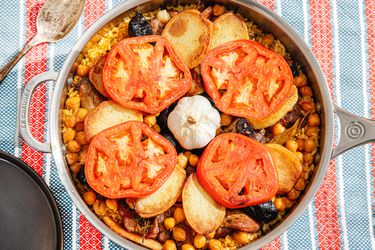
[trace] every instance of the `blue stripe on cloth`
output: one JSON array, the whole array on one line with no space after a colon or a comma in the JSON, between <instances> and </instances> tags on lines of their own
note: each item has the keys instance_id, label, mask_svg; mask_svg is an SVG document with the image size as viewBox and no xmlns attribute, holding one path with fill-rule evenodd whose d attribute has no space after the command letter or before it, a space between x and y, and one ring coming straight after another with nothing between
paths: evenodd
<instances>
[{"instance_id":1,"label":"blue stripe on cloth","mask_svg":"<svg viewBox=\"0 0 375 250\"><path fill-rule=\"evenodd\" d=\"M337 23L333 23L338 26L338 37L334 40L341 42L333 46L339 46L339 57L340 71L334 76L340 85L335 87L337 99L342 107L349 111L362 116L365 115L364 108L365 103L363 93L363 89L366 83L362 81L361 46L360 48L361 41L358 1L340 1L340 5L337 6ZM367 208L366 181L366 165L365 152L364 147L359 147L346 153L336 161L343 174L343 181L339 174L337 180L339 185L338 190L339 194L338 199L339 204L344 204L344 208L339 205L339 218L342 230L346 231L348 241L347 246L353 249L371 249L368 212ZM342 228L344 222L346 225L346 230ZM342 217L345 216L345 221Z\"/></svg>"},{"instance_id":2,"label":"blue stripe on cloth","mask_svg":"<svg viewBox=\"0 0 375 250\"><path fill-rule=\"evenodd\" d=\"M288 229L288 248L293 249L312 249L311 235L312 235L310 223L312 223L312 226L316 232L314 220L310 222L309 213L308 209L306 209L299 219ZM305 15L310 12L304 13L304 9L303 2L294 0L292 1L287 1L283 2L281 11L282 17L285 21L295 29L302 39L304 39L305 33L305 25L309 25L308 22L305 24ZM309 16L306 16L308 20L309 20ZM308 6L308 3L305 4ZM313 235L317 235L316 233Z\"/></svg>"},{"instance_id":3,"label":"blue stripe on cloth","mask_svg":"<svg viewBox=\"0 0 375 250\"><path fill-rule=\"evenodd\" d=\"M0 150L3 150L13 154L15 145L15 137L17 126L17 101L17 82L23 79L18 79L20 67L16 65L6 78L0 84ZM0 24L1 22L0 31L0 45L1 49L0 56L0 67L4 66L9 59L13 55L18 51L20 44L19 45L20 37L20 28L23 24L20 23L20 1L2 1L0 11ZM23 59L19 64L24 62Z\"/></svg>"}]
</instances>

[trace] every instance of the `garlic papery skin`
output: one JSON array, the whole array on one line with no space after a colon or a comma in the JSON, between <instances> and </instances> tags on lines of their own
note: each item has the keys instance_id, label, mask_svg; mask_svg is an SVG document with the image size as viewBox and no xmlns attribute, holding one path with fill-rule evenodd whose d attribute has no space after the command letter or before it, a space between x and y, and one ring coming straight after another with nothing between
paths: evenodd
<instances>
[{"instance_id":1,"label":"garlic papery skin","mask_svg":"<svg viewBox=\"0 0 375 250\"><path fill-rule=\"evenodd\" d=\"M169 115L167 121L168 127L176 139L184 149L190 150L192 149L205 147L216 135L216 131L220 126L220 113L212 106L208 99L200 95L196 95L194 96L181 98L173 111Z\"/></svg>"}]
</instances>

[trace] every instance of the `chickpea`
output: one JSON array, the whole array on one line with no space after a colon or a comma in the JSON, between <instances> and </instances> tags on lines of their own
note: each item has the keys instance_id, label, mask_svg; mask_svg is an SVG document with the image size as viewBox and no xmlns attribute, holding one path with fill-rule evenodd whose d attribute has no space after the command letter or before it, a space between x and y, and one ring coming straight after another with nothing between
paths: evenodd
<instances>
[{"instance_id":1,"label":"chickpea","mask_svg":"<svg viewBox=\"0 0 375 250\"><path fill-rule=\"evenodd\" d=\"M80 106L80 97L78 96L72 96L74 97L69 97L66 101L66 108L72 110L77 110Z\"/></svg>"},{"instance_id":2,"label":"chickpea","mask_svg":"<svg viewBox=\"0 0 375 250\"><path fill-rule=\"evenodd\" d=\"M78 154L74 153L68 153L67 155L66 153L66 158L68 165L72 165L76 163L79 159Z\"/></svg>"},{"instance_id":3,"label":"chickpea","mask_svg":"<svg viewBox=\"0 0 375 250\"><path fill-rule=\"evenodd\" d=\"M185 217L186 219L183 208L177 207L174 212L174 218L176 222L176 224L178 224L184 221L185 221Z\"/></svg>"},{"instance_id":4,"label":"chickpea","mask_svg":"<svg viewBox=\"0 0 375 250\"><path fill-rule=\"evenodd\" d=\"M300 139L296 140L296 141L298 145L298 151L303 151L304 149L304 141L301 139Z\"/></svg>"},{"instance_id":5,"label":"chickpea","mask_svg":"<svg viewBox=\"0 0 375 250\"><path fill-rule=\"evenodd\" d=\"M70 166L70 170L71 170L73 174L77 174L81 167L82 166L78 163L74 164Z\"/></svg>"},{"instance_id":6,"label":"chickpea","mask_svg":"<svg viewBox=\"0 0 375 250\"><path fill-rule=\"evenodd\" d=\"M314 109L315 111L315 104L312 102L305 102L301 104L302 109L306 112L308 113L313 111Z\"/></svg>"},{"instance_id":7,"label":"chickpea","mask_svg":"<svg viewBox=\"0 0 375 250\"><path fill-rule=\"evenodd\" d=\"M304 86L299 89L302 96L312 96L313 94L312 89L308 86Z\"/></svg>"},{"instance_id":8,"label":"chickpea","mask_svg":"<svg viewBox=\"0 0 375 250\"><path fill-rule=\"evenodd\" d=\"M117 204L117 200L107 199L106 201L106 205L108 208L109 209L115 211L117 211L118 206Z\"/></svg>"},{"instance_id":9,"label":"chickpea","mask_svg":"<svg viewBox=\"0 0 375 250\"><path fill-rule=\"evenodd\" d=\"M87 151L82 151L79 156L80 158L80 162L83 166L85 164L87 153Z\"/></svg>"},{"instance_id":10,"label":"chickpea","mask_svg":"<svg viewBox=\"0 0 375 250\"><path fill-rule=\"evenodd\" d=\"M314 114L309 115L308 120L308 124L313 127L316 127L320 125L320 119L318 114L316 113L312 113Z\"/></svg>"},{"instance_id":11,"label":"chickpea","mask_svg":"<svg viewBox=\"0 0 375 250\"><path fill-rule=\"evenodd\" d=\"M314 151L316 147L314 140L313 140L309 138L307 138L306 140L305 138L304 144L304 148L305 152L306 152L310 153Z\"/></svg>"},{"instance_id":12,"label":"chickpea","mask_svg":"<svg viewBox=\"0 0 375 250\"><path fill-rule=\"evenodd\" d=\"M175 227L173 230L173 238L177 241L185 241L186 239L186 234L185 230L179 227Z\"/></svg>"},{"instance_id":13,"label":"chickpea","mask_svg":"<svg viewBox=\"0 0 375 250\"><path fill-rule=\"evenodd\" d=\"M246 232L242 232L240 231L235 233L234 232L233 238L238 244L243 245L244 245L250 242L250 240L249 236Z\"/></svg>"},{"instance_id":14,"label":"chickpea","mask_svg":"<svg viewBox=\"0 0 375 250\"><path fill-rule=\"evenodd\" d=\"M97 215L100 216L104 216L106 214L107 210L107 208L106 203L98 200L97 199L93 205L94 210Z\"/></svg>"},{"instance_id":15,"label":"chickpea","mask_svg":"<svg viewBox=\"0 0 375 250\"><path fill-rule=\"evenodd\" d=\"M76 134L75 130L71 128L67 128L65 132L63 134L63 141L65 144L74 139L74 138Z\"/></svg>"},{"instance_id":16,"label":"chickpea","mask_svg":"<svg viewBox=\"0 0 375 250\"><path fill-rule=\"evenodd\" d=\"M77 112L77 117L78 121L82 122L84 121L86 116L88 112L88 110L84 108L79 108Z\"/></svg>"},{"instance_id":17,"label":"chickpea","mask_svg":"<svg viewBox=\"0 0 375 250\"><path fill-rule=\"evenodd\" d=\"M197 248L203 248L205 246L206 242L206 237L204 235L198 234L194 237L194 246Z\"/></svg>"},{"instance_id":18,"label":"chickpea","mask_svg":"<svg viewBox=\"0 0 375 250\"><path fill-rule=\"evenodd\" d=\"M213 7L213 12L214 16L219 16L223 14L224 14L224 13L226 9L225 7L221 5L215 4Z\"/></svg>"},{"instance_id":19,"label":"chickpea","mask_svg":"<svg viewBox=\"0 0 375 250\"><path fill-rule=\"evenodd\" d=\"M87 75L89 71L89 67L85 65L80 64L79 66L78 64L77 70L76 72L78 76L83 77Z\"/></svg>"},{"instance_id":20,"label":"chickpea","mask_svg":"<svg viewBox=\"0 0 375 250\"><path fill-rule=\"evenodd\" d=\"M74 140L71 140L66 146L67 150L70 152L75 153L79 152L81 148L80 144L76 143L78 142Z\"/></svg>"},{"instance_id":21,"label":"chickpea","mask_svg":"<svg viewBox=\"0 0 375 250\"><path fill-rule=\"evenodd\" d=\"M193 246L190 244L183 244L182 246L182 250L194 250L195 249L194 246Z\"/></svg>"},{"instance_id":22,"label":"chickpea","mask_svg":"<svg viewBox=\"0 0 375 250\"><path fill-rule=\"evenodd\" d=\"M199 159L199 157L197 156L198 155L192 154L189 159L189 164L194 167L197 166Z\"/></svg>"},{"instance_id":23,"label":"chickpea","mask_svg":"<svg viewBox=\"0 0 375 250\"><path fill-rule=\"evenodd\" d=\"M287 193L289 194L287 194L289 199L293 201L297 199L300 193L300 191L297 191L297 190L293 188L292 190Z\"/></svg>"},{"instance_id":24,"label":"chickpea","mask_svg":"<svg viewBox=\"0 0 375 250\"><path fill-rule=\"evenodd\" d=\"M156 132L160 133L161 131L161 129L159 125L157 124L155 124L154 126L153 124L153 128Z\"/></svg>"},{"instance_id":25,"label":"chickpea","mask_svg":"<svg viewBox=\"0 0 375 250\"><path fill-rule=\"evenodd\" d=\"M181 154L178 154L177 159L177 165L183 168L186 168L187 162L187 158L183 153L179 153Z\"/></svg>"},{"instance_id":26,"label":"chickpea","mask_svg":"<svg viewBox=\"0 0 375 250\"><path fill-rule=\"evenodd\" d=\"M304 155L303 153L303 158L304 164L307 164L308 165L313 163L313 156L309 153L305 153Z\"/></svg>"},{"instance_id":27,"label":"chickpea","mask_svg":"<svg viewBox=\"0 0 375 250\"><path fill-rule=\"evenodd\" d=\"M286 130L284 126L282 124L278 123L276 123L273 127L273 133L274 135L278 135L282 133Z\"/></svg>"},{"instance_id":28,"label":"chickpea","mask_svg":"<svg viewBox=\"0 0 375 250\"><path fill-rule=\"evenodd\" d=\"M300 191L304 190L305 186L305 180L303 178L299 178L299 179L295 185L294 186L295 189L299 191Z\"/></svg>"},{"instance_id":29,"label":"chickpea","mask_svg":"<svg viewBox=\"0 0 375 250\"><path fill-rule=\"evenodd\" d=\"M285 197L283 198L281 198L285 201L286 205L286 208L291 208L293 205L294 203L295 202Z\"/></svg>"},{"instance_id":30,"label":"chickpea","mask_svg":"<svg viewBox=\"0 0 375 250\"><path fill-rule=\"evenodd\" d=\"M148 126L153 127L156 123L156 117L153 115L146 115L144 118L144 124L145 122Z\"/></svg>"},{"instance_id":31,"label":"chickpea","mask_svg":"<svg viewBox=\"0 0 375 250\"><path fill-rule=\"evenodd\" d=\"M96 200L96 196L95 192L91 191L86 191L88 192L85 192L83 196L85 203L89 205L93 205L94 204Z\"/></svg>"},{"instance_id":32,"label":"chickpea","mask_svg":"<svg viewBox=\"0 0 375 250\"><path fill-rule=\"evenodd\" d=\"M281 212L285 211L286 207L286 203L284 199L280 198L276 198L274 202L276 209Z\"/></svg>"},{"instance_id":33,"label":"chickpea","mask_svg":"<svg viewBox=\"0 0 375 250\"><path fill-rule=\"evenodd\" d=\"M175 242L172 240L167 240L163 245L163 250L177 250L177 248Z\"/></svg>"},{"instance_id":34,"label":"chickpea","mask_svg":"<svg viewBox=\"0 0 375 250\"><path fill-rule=\"evenodd\" d=\"M221 250L223 249L222 244L219 240L215 239L211 239L209 242L208 247L210 250Z\"/></svg>"},{"instance_id":35,"label":"chickpea","mask_svg":"<svg viewBox=\"0 0 375 250\"><path fill-rule=\"evenodd\" d=\"M213 232L206 234L205 235L206 238L209 239L213 239L216 233L216 231L213 231Z\"/></svg>"},{"instance_id":36,"label":"chickpea","mask_svg":"<svg viewBox=\"0 0 375 250\"><path fill-rule=\"evenodd\" d=\"M77 120L75 116L67 116L69 117L65 117L63 120L64 123L67 128L72 128L77 124Z\"/></svg>"},{"instance_id":37,"label":"chickpea","mask_svg":"<svg viewBox=\"0 0 375 250\"><path fill-rule=\"evenodd\" d=\"M302 153L298 151L298 152L295 153L297 157L301 163L302 165L303 163L303 153Z\"/></svg>"},{"instance_id":38,"label":"chickpea","mask_svg":"<svg viewBox=\"0 0 375 250\"><path fill-rule=\"evenodd\" d=\"M290 140L286 142L286 148L293 152L296 152L298 148L298 144L297 142L293 140Z\"/></svg>"},{"instance_id":39,"label":"chickpea","mask_svg":"<svg viewBox=\"0 0 375 250\"><path fill-rule=\"evenodd\" d=\"M75 128L77 132L82 131L84 131L84 122L78 122L75 127Z\"/></svg>"},{"instance_id":40,"label":"chickpea","mask_svg":"<svg viewBox=\"0 0 375 250\"><path fill-rule=\"evenodd\" d=\"M295 86L296 85L297 87L301 87L306 85L307 83L307 79L305 75L301 72L298 76L295 76L293 80Z\"/></svg>"},{"instance_id":41,"label":"chickpea","mask_svg":"<svg viewBox=\"0 0 375 250\"><path fill-rule=\"evenodd\" d=\"M228 126L230 125L232 121L232 117L229 115L222 113L221 116L221 125L224 126Z\"/></svg>"},{"instance_id":42,"label":"chickpea","mask_svg":"<svg viewBox=\"0 0 375 250\"><path fill-rule=\"evenodd\" d=\"M268 34L264 35L262 39L262 43L265 47L269 48L273 43L274 42L274 38L272 34Z\"/></svg>"},{"instance_id":43,"label":"chickpea","mask_svg":"<svg viewBox=\"0 0 375 250\"><path fill-rule=\"evenodd\" d=\"M187 160L189 160L191 155L193 154L189 151L185 151L187 152L184 152L184 154L187 158Z\"/></svg>"},{"instance_id":44,"label":"chickpea","mask_svg":"<svg viewBox=\"0 0 375 250\"><path fill-rule=\"evenodd\" d=\"M301 174L301 178L305 179L303 180L308 180L310 174L308 173L310 172L304 172Z\"/></svg>"},{"instance_id":45,"label":"chickpea","mask_svg":"<svg viewBox=\"0 0 375 250\"><path fill-rule=\"evenodd\" d=\"M87 139L86 141L85 133L82 131L78 132L77 131L75 138L75 139L80 145L84 145L87 144Z\"/></svg>"},{"instance_id":46,"label":"chickpea","mask_svg":"<svg viewBox=\"0 0 375 250\"><path fill-rule=\"evenodd\" d=\"M305 131L305 134L310 137L313 138L317 138L319 133L319 131L317 127L307 127Z\"/></svg>"},{"instance_id":47,"label":"chickpea","mask_svg":"<svg viewBox=\"0 0 375 250\"><path fill-rule=\"evenodd\" d=\"M175 227L176 223L175 219L173 217L169 217L164 220L164 225L167 230L171 230Z\"/></svg>"}]
</instances>

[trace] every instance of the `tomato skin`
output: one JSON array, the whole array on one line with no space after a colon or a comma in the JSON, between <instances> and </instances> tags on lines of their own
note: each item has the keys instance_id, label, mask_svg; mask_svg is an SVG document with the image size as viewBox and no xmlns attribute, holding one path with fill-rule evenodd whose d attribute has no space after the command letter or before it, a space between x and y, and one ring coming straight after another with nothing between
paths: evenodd
<instances>
[{"instance_id":1,"label":"tomato skin","mask_svg":"<svg viewBox=\"0 0 375 250\"><path fill-rule=\"evenodd\" d=\"M130 121L109 128L96 135L90 144L86 158L85 169L85 173L88 184L97 192L105 197L113 199L124 198L136 198L143 197L156 191L166 180L172 173L177 161L177 154L173 145L166 139L144 123L136 121ZM156 155L151 157L146 154L141 141L143 136L147 136L160 151L162 149L165 154ZM153 166L161 167L155 178L148 179L148 167L152 168ZM117 144L117 140L121 140L125 138L129 138L129 144ZM121 159L122 149L126 149L127 156ZM99 165L99 158L104 159L105 167Z\"/></svg>"},{"instance_id":2,"label":"tomato skin","mask_svg":"<svg viewBox=\"0 0 375 250\"><path fill-rule=\"evenodd\" d=\"M260 143L245 136L234 133L224 133L214 138L206 148L198 163L197 172L197 177L199 182L208 193L220 204L228 208L242 208L259 204L269 200L276 194L278 187L277 175L276 168L273 166L272 159L266 147Z\"/></svg>"},{"instance_id":3,"label":"tomato skin","mask_svg":"<svg viewBox=\"0 0 375 250\"><path fill-rule=\"evenodd\" d=\"M276 53L267 49L257 42L250 40L237 40L220 45L210 51L202 63L201 68L202 75L206 92L214 101L216 106L223 112L234 116L238 116L248 118L263 118L280 108L292 91L293 80L293 76L289 66L285 59ZM222 58L230 54L238 56L232 65ZM225 75L220 85L215 77L213 70Z\"/></svg>"},{"instance_id":4,"label":"tomato skin","mask_svg":"<svg viewBox=\"0 0 375 250\"><path fill-rule=\"evenodd\" d=\"M185 94L190 88L192 77L188 68L177 55L166 38L158 35L126 38L114 46L109 53L105 62L103 72L103 85L110 98L125 107L153 114L160 112ZM167 75L172 73L166 70L171 68L176 71L174 75ZM167 67L167 61L163 60L170 60L171 67ZM145 51L141 55L142 48Z\"/></svg>"}]
</instances>

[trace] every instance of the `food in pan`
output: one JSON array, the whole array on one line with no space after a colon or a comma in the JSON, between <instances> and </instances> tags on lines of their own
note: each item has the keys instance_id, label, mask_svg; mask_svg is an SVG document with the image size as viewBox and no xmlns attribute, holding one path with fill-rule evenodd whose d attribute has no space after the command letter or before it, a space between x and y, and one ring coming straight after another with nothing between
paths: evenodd
<instances>
[{"instance_id":1,"label":"food in pan","mask_svg":"<svg viewBox=\"0 0 375 250\"><path fill-rule=\"evenodd\" d=\"M304 73L280 41L271 34L264 33L250 20L245 19L239 14L220 5L206 6L200 5L172 6L146 13L135 12L115 21L91 39L79 56L73 83L69 88L62 117L62 138L67 150L66 159L77 187L87 205L116 233L143 246L154 249L237 249L265 235L282 221L303 193L319 156L320 105L315 101L313 92Z\"/></svg>"}]
</instances>

